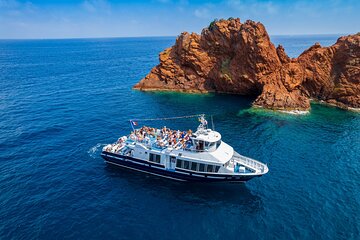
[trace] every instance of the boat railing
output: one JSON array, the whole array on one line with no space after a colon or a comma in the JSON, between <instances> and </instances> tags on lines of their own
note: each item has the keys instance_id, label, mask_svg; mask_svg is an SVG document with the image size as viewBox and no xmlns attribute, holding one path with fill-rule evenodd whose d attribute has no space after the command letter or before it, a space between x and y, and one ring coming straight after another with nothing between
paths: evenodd
<instances>
[{"instance_id":1,"label":"boat railing","mask_svg":"<svg viewBox=\"0 0 360 240\"><path fill-rule=\"evenodd\" d=\"M240 155L236 156L233 156L233 160L234 160L240 163L250 167L254 169L258 170L262 173L264 173L268 171L268 169L267 165L260 162L256 160ZM236 166L234 161L230 161L230 164L232 164L231 168L232 167Z\"/></svg>"},{"instance_id":2,"label":"boat railing","mask_svg":"<svg viewBox=\"0 0 360 240\"><path fill-rule=\"evenodd\" d=\"M204 149L202 150L194 148L191 146L182 147L180 144L180 142L178 142L173 146L168 144L168 143L162 146L161 146L155 141L144 141L146 140L139 141L135 141L133 140L129 139L125 142L129 144L135 143L139 143L146 147L150 149L163 150L169 148L178 150L182 150L192 152L198 152L196 153L205 152L209 152L209 150L208 149Z\"/></svg>"}]
</instances>

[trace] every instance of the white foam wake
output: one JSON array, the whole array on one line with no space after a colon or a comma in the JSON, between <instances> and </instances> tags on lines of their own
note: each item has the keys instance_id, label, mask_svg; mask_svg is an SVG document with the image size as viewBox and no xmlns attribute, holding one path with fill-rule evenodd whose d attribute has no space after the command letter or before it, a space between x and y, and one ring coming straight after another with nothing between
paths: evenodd
<instances>
[{"instance_id":1,"label":"white foam wake","mask_svg":"<svg viewBox=\"0 0 360 240\"><path fill-rule=\"evenodd\" d=\"M99 143L89 149L88 152L89 156L95 159L95 158L99 157L100 153L102 149L106 144Z\"/></svg>"}]
</instances>

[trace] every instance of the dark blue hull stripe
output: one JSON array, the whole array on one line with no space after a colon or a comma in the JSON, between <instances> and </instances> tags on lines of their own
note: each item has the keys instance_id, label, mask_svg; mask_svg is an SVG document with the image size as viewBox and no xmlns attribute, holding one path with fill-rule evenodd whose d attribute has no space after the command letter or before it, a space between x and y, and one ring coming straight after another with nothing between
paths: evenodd
<instances>
[{"instance_id":1,"label":"dark blue hull stripe","mask_svg":"<svg viewBox=\"0 0 360 240\"><path fill-rule=\"evenodd\" d=\"M151 166L155 166L161 168L166 168L162 165L154 162L151 162L135 158L129 156L121 155L113 153L106 152L102 152L102 156L104 155L113 156L115 159L119 158L129 160L143 164L146 164Z\"/></svg>"},{"instance_id":2,"label":"dark blue hull stripe","mask_svg":"<svg viewBox=\"0 0 360 240\"><path fill-rule=\"evenodd\" d=\"M131 157L118 155L113 153L103 152L101 155L107 163L122 167L128 168L160 176L177 180L186 181L209 182L243 182L257 176L237 176L218 174L210 174L192 173L181 169L176 169L176 171L170 170L166 170L164 166L160 164L152 163L151 162L133 158Z\"/></svg>"}]
</instances>

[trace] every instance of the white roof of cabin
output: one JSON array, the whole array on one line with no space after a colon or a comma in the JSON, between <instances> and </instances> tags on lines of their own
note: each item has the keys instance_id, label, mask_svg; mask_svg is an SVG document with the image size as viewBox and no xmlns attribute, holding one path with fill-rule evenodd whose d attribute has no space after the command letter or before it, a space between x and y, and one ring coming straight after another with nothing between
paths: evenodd
<instances>
[{"instance_id":1,"label":"white roof of cabin","mask_svg":"<svg viewBox=\"0 0 360 240\"><path fill-rule=\"evenodd\" d=\"M221 140L221 134L218 132L214 131L210 129L205 129L207 130L199 130L195 132L196 137L193 137L193 139L198 140L200 140L208 142L218 142L216 141Z\"/></svg>"}]
</instances>

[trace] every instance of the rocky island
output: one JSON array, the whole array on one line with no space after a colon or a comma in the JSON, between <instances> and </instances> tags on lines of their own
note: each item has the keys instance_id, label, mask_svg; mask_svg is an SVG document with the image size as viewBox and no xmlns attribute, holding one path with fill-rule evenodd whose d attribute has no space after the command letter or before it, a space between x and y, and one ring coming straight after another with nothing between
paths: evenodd
<instances>
[{"instance_id":1,"label":"rocky island","mask_svg":"<svg viewBox=\"0 0 360 240\"><path fill-rule=\"evenodd\" d=\"M291 111L307 111L310 107L310 100L316 100L347 109L360 109L360 33L339 38L335 44L329 47L323 47L316 43L296 58L289 58L280 44L277 49L270 40L269 36L263 24L249 20L242 24L239 18L231 19L215 21L202 30L201 34L183 32L176 40L175 45L161 52L159 57L160 63L152 69L150 73L137 84L133 88L145 91L154 91L161 90L204 93L209 92L229 93L245 95L252 95L256 98L252 105L269 109Z\"/></svg>"}]
</instances>

